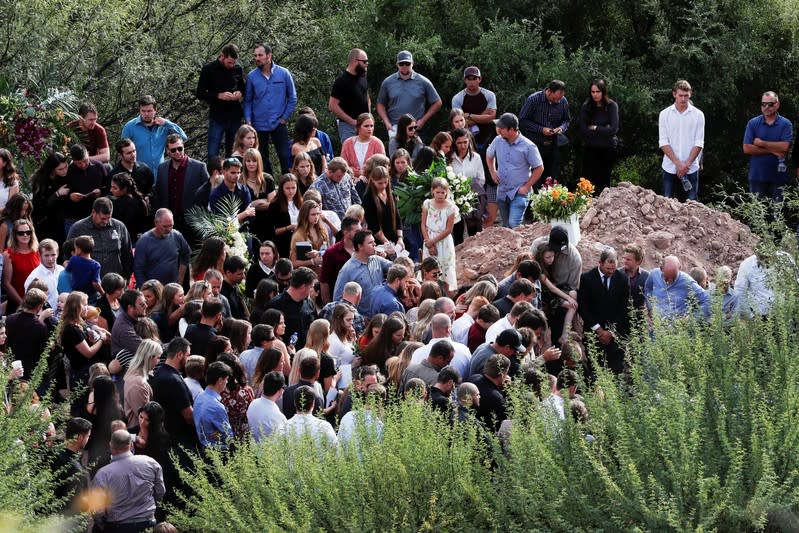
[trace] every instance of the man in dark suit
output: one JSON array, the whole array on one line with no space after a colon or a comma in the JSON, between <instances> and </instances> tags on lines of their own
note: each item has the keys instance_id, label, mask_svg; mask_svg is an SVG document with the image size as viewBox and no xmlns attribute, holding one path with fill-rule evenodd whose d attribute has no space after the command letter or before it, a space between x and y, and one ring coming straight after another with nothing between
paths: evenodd
<instances>
[{"instance_id":1,"label":"man in dark suit","mask_svg":"<svg viewBox=\"0 0 799 533\"><path fill-rule=\"evenodd\" d=\"M593 335L596 339L597 345L601 351L597 354L600 362L611 369L614 373L619 374L624 371L624 352L618 341L618 337L626 335L629 330L628 308L630 293L628 278L623 272L617 270L617 254L612 248L606 248L600 253L599 266L582 274L578 294L578 310L584 322L584 334L586 339Z\"/></svg>"},{"instance_id":2,"label":"man in dark suit","mask_svg":"<svg viewBox=\"0 0 799 533\"><path fill-rule=\"evenodd\" d=\"M646 305L644 294L644 288L649 272L640 267L643 260L643 252L640 246L636 244L628 244L623 248L622 265L620 269L628 278L633 308L638 312L644 313Z\"/></svg>"},{"instance_id":3,"label":"man in dark suit","mask_svg":"<svg viewBox=\"0 0 799 533\"><path fill-rule=\"evenodd\" d=\"M210 178L205 164L186 155L182 138L176 134L172 134L167 137L167 151L168 159L159 165L155 182L152 208L154 212L161 208L169 208L174 215L174 227L184 235L187 235L184 215L186 211L194 205L196 191Z\"/></svg>"}]
</instances>

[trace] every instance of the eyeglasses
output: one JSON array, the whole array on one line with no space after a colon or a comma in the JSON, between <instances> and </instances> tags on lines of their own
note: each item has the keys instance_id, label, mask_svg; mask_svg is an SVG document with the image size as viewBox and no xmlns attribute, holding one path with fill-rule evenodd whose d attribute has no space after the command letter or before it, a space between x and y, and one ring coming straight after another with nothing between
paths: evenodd
<instances>
[{"instance_id":1,"label":"eyeglasses","mask_svg":"<svg viewBox=\"0 0 799 533\"><path fill-rule=\"evenodd\" d=\"M183 146L178 146L169 149L170 153L183 152L184 148Z\"/></svg>"},{"instance_id":2,"label":"eyeglasses","mask_svg":"<svg viewBox=\"0 0 799 533\"><path fill-rule=\"evenodd\" d=\"M30 236L32 235L32 231L30 230L26 230L28 231L17 231L16 234L18 236Z\"/></svg>"},{"instance_id":3,"label":"eyeglasses","mask_svg":"<svg viewBox=\"0 0 799 533\"><path fill-rule=\"evenodd\" d=\"M368 64L369 62L369 60L367 59L357 59L357 61L362 63L364 64Z\"/></svg>"},{"instance_id":4,"label":"eyeglasses","mask_svg":"<svg viewBox=\"0 0 799 533\"><path fill-rule=\"evenodd\" d=\"M779 102L772 101L770 102L761 102L761 107L772 107L778 103Z\"/></svg>"},{"instance_id":5,"label":"eyeglasses","mask_svg":"<svg viewBox=\"0 0 799 533\"><path fill-rule=\"evenodd\" d=\"M403 61L398 63L398 66L402 67L405 66L410 66L411 64L412 63L407 61Z\"/></svg>"},{"instance_id":6,"label":"eyeglasses","mask_svg":"<svg viewBox=\"0 0 799 533\"><path fill-rule=\"evenodd\" d=\"M415 125L411 126L409 126L408 125L407 130L411 131L415 131L417 130L417 126Z\"/></svg>"}]
</instances>

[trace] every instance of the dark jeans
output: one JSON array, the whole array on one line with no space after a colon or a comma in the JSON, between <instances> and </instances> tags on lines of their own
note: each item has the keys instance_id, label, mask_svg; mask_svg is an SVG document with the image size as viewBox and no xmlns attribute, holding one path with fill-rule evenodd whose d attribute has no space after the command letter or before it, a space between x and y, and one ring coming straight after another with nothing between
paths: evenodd
<instances>
[{"instance_id":1,"label":"dark jeans","mask_svg":"<svg viewBox=\"0 0 799 533\"><path fill-rule=\"evenodd\" d=\"M778 184L771 182L749 181L749 182L749 192L761 199L770 199L775 202L782 202L785 184Z\"/></svg>"},{"instance_id":2,"label":"dark jeans","mask_svg":"<svg viewBox=\"0 0 799 533\"><path fill-rule=\"evenodd\" d=\"M537 190L544 182L546 178L551 177L555 180L559 180L560 164L560 151L557 144L557 140L553 138L553 140L537 144L544 166L544 170L542 176L536 183L534 189Z\"/></svg>"},{"instance_id":3,"label":"dark jeans","mask_svg":"<svg viewBox=\"0 0 799 533\"><path fill-rule=\"evenodd\" d=\"M424 240L421 234L420 224L407 224L403 226L403 235L406 247L410 255L410 258L416 262L421 260L420 250L423 246Z\"/></svg>"},{"instance_id":4,"label":"dark jeans","mask_svg":"<svg viewBox=\"0 0 799 533\"><path fill-rule=\"evenodd\" d=\"M272 131L258 131L259 149L263 160L265 172L275 176L272 164L269 158L269 145L270 139L274 143L281 169L280 175L285 174L289 172L289 163L291 144L286 124L282 124Z\"/></svg>"},{"instance_id":5,"label":"dark jeans","mask_svg":"<svg viewBox=\"0 0 799 533\"><path fill-rule=\"evenodd\" d=\"M698 200L698 187L699 183L698 176L698 171L685 175L685 178L691 183L692 187L690 191L685 192L681 181L676 174L667 173L664 169L662 172L663 176L664 196L668 198L675 197L684 202L686 197L691 200Z\"/></svg>"},{"instance_id":6,"label":"dark jeans","mask_svg":"<svg viewBox=\"0 0 799 533\"><path fill-rule=\"evenodd\" d=\"M156 525L156 521L154 519L145 521L130 523L106 523L101 530L104 533L142 533L150 531Z\"/></svg>"},{"instance_id":7,"label":"dark jeans","mask_svg":"<svg viewBox=\"0 0 799 533\"><path fill-rule=\"evenodd\" d=\"M241 124L241 119L236 120L218 121L209 118L207 146L208 158L214 157L219 155L219 151L222 145L222 140L224 135L224 145L225 149L224 156L227 157L231 156L234 138Z\"/></svg>"}]
</instances>

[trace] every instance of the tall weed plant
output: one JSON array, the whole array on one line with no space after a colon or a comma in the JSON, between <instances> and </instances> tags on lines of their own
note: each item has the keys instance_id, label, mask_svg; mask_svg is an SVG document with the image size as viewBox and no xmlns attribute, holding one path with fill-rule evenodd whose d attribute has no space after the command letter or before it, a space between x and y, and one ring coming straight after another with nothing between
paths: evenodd
<instances>
[{"instance_id":1,"label":"tall weed plant","mask_svg":"<svg viewBox=\"0 0 799 533\"><path fill-rule=\"evenodd\" d=\"M626 383L601 369L592 388L583 392L591 419L577 424L571 417L559 423L542 415L540 404L518 385L511 392L512 431L504 453L495 437L485 438L472 427L455 426L420 404L393 404L384 410L385 431L381 441L364 439L358 450L320 449L310 442L290 444L275 438L259 445L245 444L229 457L211 453L207 462L197 458L193 469L181 473L196 494L172 512L172 520L184 529L208 531L319 531L787 531L799 529L799 397L796 317L799 311L795 277L782 280L774 311L768 318L724 323L718 302L710 321L691 318L669 323L655 321L652 331L636 331L626 344L632 370Z\"/></svg>"}]
</instances>

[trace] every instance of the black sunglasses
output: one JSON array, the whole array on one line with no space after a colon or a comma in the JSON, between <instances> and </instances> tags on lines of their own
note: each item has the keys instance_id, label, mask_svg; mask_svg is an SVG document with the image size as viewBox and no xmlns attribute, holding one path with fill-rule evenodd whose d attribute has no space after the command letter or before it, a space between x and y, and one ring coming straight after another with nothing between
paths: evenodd
<instances>
[{"instance_id":1,"label":"black sunglasses","mask_svg":"<svg viewBox=\"0 0 799 533\"><path fill-rule=\"evenodd\" d=\"M170 153L182 152L184 149L184 147L183 146L180 146L172 148L169 149Z\"/></svg>"},{"instance_id":2,"label":"black sunglasses","mask_svg":"<svg viewBox=\"0 0 799 533\"><path fill-rule=\"evenodd\" d=\"M773 101L771 102L761 102L761 107L772 107L778 103Z\"/></svg>"},{"instance_id":3,"label":"black sunglasses","mask_svg":"<svg viewBox=\"0 0 799 533\"><path fill-rule=\"evenodd\" d=\"M18 236L30 236L32 235L32 231L30 230L26 230L28 231L17 231L16 234Z\"/></svg>"},{"instance_id":4,"label":"black sunglasses","mask_svg":"<svg viewBox=\"0 0 799 533\"><path fill-rule=\"evenodd\" d=\"M397 64L400 66L410 66L411 64L411 62L404 61Z\"/></svg>"}]
</instances>

